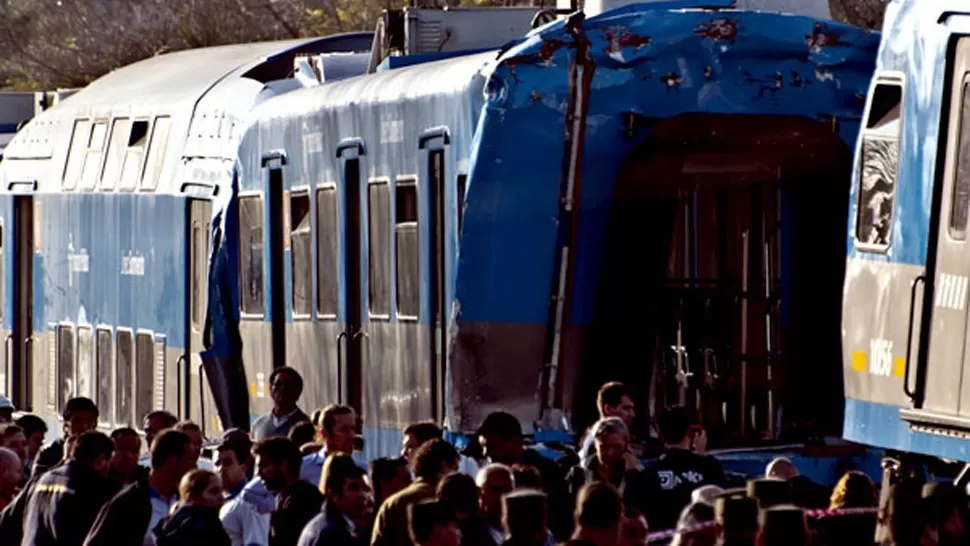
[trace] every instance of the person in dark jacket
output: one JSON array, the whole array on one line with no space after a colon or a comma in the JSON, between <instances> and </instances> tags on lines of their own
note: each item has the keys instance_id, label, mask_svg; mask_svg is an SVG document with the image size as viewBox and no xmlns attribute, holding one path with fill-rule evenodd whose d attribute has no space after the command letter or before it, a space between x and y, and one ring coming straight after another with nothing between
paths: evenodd
<instances>
[{"instance_id":1,"label":"person in dark jacket","mask_svg":"<svg viewBox=\"0 0 970 546\"><path fill-rule=\"evenodd\" d=\"M412 543L416 546L461 546L461 536L455 515L448 504L434 499L428 499L408 506L408 521L409 533Z\"/></svg>"},{"instance_id":2,"label":"person in dark jacket","mask_svg":"<svg viewBox=\"0 0 970 546\"><path fill-rule=\"evenodd\" d=\"M39 452L32 466L32 476L42 474L65 459L67 451L65 444L69 438L76 438L87 431L96 430L99 411L93 400L83 397L69 399L65 405L62 415L65 425L65 433L63 438L54 441Z\"/></svg>"},{"instance_id":3,"label":"person in dark jacket","mask_svg":"<svg viewBox=\"0 0 970 546\"><path fill-rule=\"evenodd\" d=\"M193 470L184 476L179 485L180 505L173 514L163 519L153 531L156 546L230 546L231 542L219 519L219 509L223 502L222 485L218 475L206 470Z\"/></svg>"},{"instance_id":4,"label":"person in dark jacket","mask_svg":"<svg viewBox=\"0 0 970 546\"><path fill-rule=\"evenodd\" d=\"M108 499L112 490L107 479L109 464L114 447L113 442L105 434L89 430L78 437L73 447L73 451L66 464L45 473L35 485L27 502L24 524L23 546L61 545L68 546L82 544L101 508Z\"/></svg>"},{"instance_id":5,"label":"person in dark jacket","mask_svg":"<svg viewBox=\"0 0 970 546\"><path fill-rule=\"evenodd\" d=\"M270 525L269 546L296 546L303 529L310 520L320 513L324 498L318 487L300 479L300 470L302 459L299 449L292 441L284 437L273 437L257 443L254 448L257 471L267 490L278 494L277 510L271 516Z\"/></svg>"},{"instance_id":6,"label":"person in dark jacket","mask_svg":"<svg viewBox=\"0 0 970 546\"><path fill-rule=\"evenodd\" d=\"M367 473L361 469L349 454L336 453L329 456L323 468L321 488L325 491L325 501L322 512L316 516L307 524L299 538L299 546L365 546L370 536L367 532L367 511L373 516L373 493L367 479Z\"/></svg>"},{"instance_id":7,"label":"person in dark jacket","mask_svg":"<svg viewBox=\"0 0 970 546\"><path fill-rule=\"evenodd\" d=\"M497 546L488 525L481 514L480 503L481 493L474 479L466 474L456 473L447 476L439 483L437 491L437 498L449 505L457 517L462 546Z\"/></svg>"},{"instance_id":8,"label":"person in dark jacket","mask_svg":"<svg viewBox=\"0 0 970 546\"><path fill-rule=\"evenodd\" d=\"M584 486L578 493L575 512L575 530L570 540L564 544L567 546L615 546L619 543L623 513L623 504L620 495L612 485L602 482L594 482Z\"/></svg>"}]
</instances>

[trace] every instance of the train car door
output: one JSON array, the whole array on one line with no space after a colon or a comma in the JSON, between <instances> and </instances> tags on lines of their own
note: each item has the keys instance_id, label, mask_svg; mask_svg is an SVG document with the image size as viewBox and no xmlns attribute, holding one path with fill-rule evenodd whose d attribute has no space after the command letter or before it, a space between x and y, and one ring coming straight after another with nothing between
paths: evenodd
<instances>
[{"instance_id":1,"label":"train car door","mask_svg":"<svg viewBox=\"0 0 970 546\"><path fill-rule=\"evenodd\" d=\"M31 410L30 384L33 343L32 320L34 237L34 199L30 196L14 196L13 256L14 255L12 322L13 328L9 343L11 347L10 376L10 392L14 405L21 410Z\"/></svg>"},{"instance_id":2,"label":"train car door","mask_svg":"<svg viewBox=\"0 0 970 546\"><path fill-rule=\"evenodd\" d=\"M210 229L212 204L207 199L191 199L188 203L188 217L186 238L187 244L187 264L189 284L186 301L187 331L185 355L180 361L182 366L177 372L181 376L179 399L183 402L179 410L183 419L193 419L201 423L204 416L202 412L203 403L214 412L216 408L207 400L200 398L202 392L206 392L204 377L199 371L201 367L200 353L203 349L203 335L207 301L207 267L209 252ZM197 386L193 380L194 376L200 382Z\"/></svg>"},{"instance_id":3,"label":"train car door","mask_svg":"<svg viewBox=\"0 0 970 546\"><path fill-rule=\"evenodd\" d=\"M958 40L951 74L949 122L945 143L945 160L942 178L942 188L936 238L935 262L931 262L930 273L933 279L933 290L923 307L931 309L929 343L925 372L922 410L953 415L970 415L970 378L963 373L968 358L967 341L968 284L970 284L970 243L968 239L968 218L970 214L970 37Z\"/></svg>"},{"instance_id":4,"label":"train car door","mask_svg":"<svg viewBox=\"0 0 970 546\"><path fill-rule=\"evenodd\" d=\"M363 339L367 334L364 328L363 291L362 275L367 273L362 266L362 237L367 226L361 223L362 193L367 187L362 183L361 162L365 152L362 140L354 138L341 141L336 152L342 168L343 177L342 224L339 236L342 240L337 244L343 248L343 296L342 300L343 330L337 337L337 375L339 402L351 406L361 413L362 403Z\"/></svg>"}]
</instances>

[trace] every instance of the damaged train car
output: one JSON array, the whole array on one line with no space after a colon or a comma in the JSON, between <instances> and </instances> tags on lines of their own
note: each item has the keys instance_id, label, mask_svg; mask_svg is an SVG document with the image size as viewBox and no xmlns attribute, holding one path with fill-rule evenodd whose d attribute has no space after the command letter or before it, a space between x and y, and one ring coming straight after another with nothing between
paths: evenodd
<instances>
[{"instance_id":1,"label":"damaged train car","mask_svg":"<svg viewBox=\"0 0 970 546\"><path fill-rule=\"evenodd\" d=\"M493 409L512 411L530 432L579 429L591 419L595 389L603 380L620 379L635 387L640 408L678 402L698 408L717 446L763 445L811 434L839 433L842 416L839 325L845 222L852 156L879 40L879 34L814 17L727 9L731 2L678 1L631 5L586 18L581 12L543 26L500 50L435 60L396 63L399 67L273 99L258 108L240 147L232 190L216 198L206 361L233 378L236 396L220 402L220 413L238 427L272 407L265 381L275 364L296 366L306 377L303 405L313 407L342 400L361 411L368 457L397 453L403 424L433 418L456 432L471 432Z\"/></svg>"}]
</instances>

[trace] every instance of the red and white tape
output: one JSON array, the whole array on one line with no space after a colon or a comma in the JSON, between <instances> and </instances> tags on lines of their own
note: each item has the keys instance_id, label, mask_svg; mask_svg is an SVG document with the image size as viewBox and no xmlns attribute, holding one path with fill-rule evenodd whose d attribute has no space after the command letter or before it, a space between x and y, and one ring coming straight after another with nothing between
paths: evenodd
<instances>
[{"instance_id":1,"label":"red and white tape","mask_svg":"<svg viewBox=\"0 0 970 546\"><path fill-rule=\"evenodd\" d=\"M703 530L713 527L714 523L710 521L682 527L650 533L647 540L648 543L660 542L671 538L675 536L679 533L689 533ZM870 508L854 508L832 509L805 509L806 517L818 518L823 517L865 514L874 514L878 512L877 508L872 507Z\"/></svg>"}]
</instances>

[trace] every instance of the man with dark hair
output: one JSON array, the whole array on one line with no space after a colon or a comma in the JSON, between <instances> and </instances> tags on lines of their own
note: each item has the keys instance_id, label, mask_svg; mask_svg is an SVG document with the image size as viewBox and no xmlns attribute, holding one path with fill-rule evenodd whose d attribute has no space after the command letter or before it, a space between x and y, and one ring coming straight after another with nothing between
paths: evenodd
<instances>
[{"instance_id":1,"label":"man with dark hair","mask_svg":"<svg viewBox=\"0 0 970 546\"><path fill-rule=\"evenodd\" d=\"M44 439L48 431L48 427L44 420L33 414L25 414L16 420L16 424L23 428L27 440L28 450L28 460L25 469L25 475L28 479L35 458L42 448Z\"/></svg>"},{"instance_id":2,"label":"man with dark hair","mask_svg":"<svg viewBox=\"0 0 970 546\"><path fill-rule=\"evenodd\" d=\"M656 504L656 516L650 520L651 527L662 529L675 527L680 513L691 501L691 493L697 488L708 485L725 486L726 481L723 469L717 460L704 454L706 450L706 435L703 429L694 419L690 411L680 406L673 406L663 411L658 421L659 431L666 447L663 453L653 466L660 480L661 489Z\"/></svg>"},{"instance_id":3,"label":"man with dark hair","mask_svg":"<svg viewBox=\"0 0 970 546\"><path fill-rule=\"evenodd\" d=\"M487 525L481 514L480 507L480 494L474 478L466 474L460 473L454 473L445 477L438 486L437 493L438 500L447 503L455 514L458 520L458 527L461 532L461 546L498 546L492 538Z\"/></svg>"},{"instance_id":4,"label":"man with dark hair","mask_svg":"<svg viewBox=\"0 0 970 546\"><path fill-rule=\"evenodd\" d=\"M503 524L508 536L503 546L543 546L549 540L547 498L544 493L532 490L514 491L503 498Z\"/></svg>"},{"instance_id":5,"label":"man with dark hair","mask_svg":"<svg viewBox=\"0 0 970 546\"><path fill-rule=\"evenodd\" d=\"M66 463L50 470L41 476L30 492L25 512L23 544L28 546L55 544L80 546L91 528L99 511L113 491L107 479L109 464L114 447L113 443L104 433L89 431L78 436L69 458Z\"/></svg>"},{"instance_id":6,"label":"man with dark hair","mask_svg":"<svg viewBox=\"0 0 970 546\"><path fill-rule=\"evenodd\" d=\"M125 486L102 508L93 527L84 542L84 546L152 546L154 542L152 531L164 517L168 515L178 496L178 485L184 475L194 469L190 456L190 439L185 433L170 428L156 435L151 447L151 470L147 481L136 481Z\"/></svg>"},{"instance_id":7,"label":"man with dark hair","mask_svg":"<svg viewBox=\"0 0 970 546\"><path fill-rule=\"evenodd\" d=\"M62 412L65 428L65 435L44 448L38 453L32 468L32 475L39 475L64 460L66 455L65 444L69 438L76 438L85 432L96 429L99 412L97 407L91 399L83 397L78 397L68 400Z\"/></svg>"},{"instance_id":8,"label":"man with dark hair","mask_svg":"<svg viewBox=\"0 0 970 546\"><path fill-rule=\"evenodd\" d=\"M191 421L182 421L177 423L174 428L186 434L190 439L190 448L189 455L193 462L193 466L197 467L199 458L200 458L204 439L201 428L199 425Z\"/></svg>"},{"instance_id":9,"label":"man with dark hair","mask_svg":"<svg viewBox=\"0 0 970 546\"><path fill-rule=\"evenodd\" d=\"M414 423L405 427L402 432L402 449L401 456L408 460L409 465L413 463L414 454L418 448L425 443L434 439L441 439L443 433L442 429L432 422L428 421Z\"/></svg>"},{"instance_id":10,"label":"man with dark hair","mask_svg":"<svg viewBox=\"0 0 970 546\"><path fill-rule=\"evenodd\" d=\"M256 444L253 449L258 473L268 491L278 493L278 505L270 520L269 546L296 546L302 530L307 523L320 512L324 499L318 487L300 479L299 471L302 460L299 449L289 438L273 437Z\"/></svg>"},{"instance_id":11,"label":"man with dark hair","mask_svg":"<svg viewBox=\"0 0 970 546\"><path fill-rule=\"evenodd\" d=\"M521 425L516 417L506 412L494 412L488 415L480 427L477 434L486 456L492 461L511 467L517 464L533 466L539 470L544 491L549 498L549 510L550 526L557 539L564 540L571 526L569 520L569 503L564 476L559 466L533 449L526 448Z\"/></svg>"},{"instance_id":12,"label":"man with dark hair","mask_svg":"<svg viewBox=\"0 0 970 546\"><path fill-rule=\"evenodd\" d=\"M381 506L386 499L412 484L412 477L407 460L402 457L394 458L385 457L372 461L370 465L376 506Z\"/></svg>"},{"instance_id":13,"label":"man with dark hair","mask_svg":"<svg viewBox=\"0 0 970 546\"><path fill-rule=\"evenodd\" d=\"M293 368L284 366L274 369L269 378L270 392L274 405L273 409L268 413L257 418L252 427L252 439L257 442L273 437L287 437L292 427L298 423L311 420L297 405L303 390L303 377Z\"/></svg>"},{"instance_id":14,"label":"man with dark hair","mask_svg":"<svg viewBox=\"0 0 970 546\"><path fill-rule=\"evenodd\" d=\"M119 487L138 481L148 480L148 468L138 465L141 449L141 438L135 429L128 427L121 427L111 432L111 438L114 444L114 452L111 460L109 477L117 483Z\"/></svg>"},{"instance_id":15,"label":"man with dark hair","mask_svg":"<svg viewBox=\"0 0 970 546\"><path fill-rule=\"evenodd\" d=\"M239 429L230 429L223 434L221 443L217 448L217 458L214 469L220 476L226 501L221 508L219 514L223 527L229 536L233 546L264 546L268 543L270 523L270 512L260 512L256 506L246 500L242 493L250 478L250 470L252 466L252 443L247 433ZM258 479L251 483L260 483Z\"/></svg>"},{"instance_id":16,"label":"man with dark hair","mask_svg":"<svg viewBox=\"0 0 970 546\"><path fill-rule=\"evenodd\" d=\"M621 496L614 487L604 482L592 482L581 489L577 498L575 517L576 528L572 538L566 546L614 546L619 543L623 511L623 506Z\"/></svg>"},{"instance_id":17,"label":"man with dark hair","mask_svg":"<svg viewBox=\"0 0 970 546\"><path fill-rule=\"evenodd\" d=\"M597 393L597 407L600 419L615 417L622 419L625 424L630 427L635 416L635 406L630 392L622 382L612 381L603 385ZM578 454L581 461L587 461L593 454L593 437L587 430Z\"/></svg>"},{"instance_id":18,"label":"man with dark hair","mask_svg":"<svg viewBox=\"0 0 970 546\"><path fill-rule=\"evenodd\" d=\"M415 482L411 485L387 499L379 509L373 531L371 546L410 546L408 527L408 507L420 501L433 498L439 483L444 477L457 471L459 457L457 452L451 444L439 439L435 439L422 445L415 454L414 459Z\"/></svg>"},{"instance_id":19,"label":"man with dark hair","mask_svg":"<svg viewBox=\"0 0 970 546\"><path fill-rule=\"evenodd\" d=\"M323 441L323 447L317 452L304 456L300 471L300 478L314 484L319 484L323 467L328 453L340 452L350 454L362 469L367 470L367 464L354 450L354 442L357 431L357 415L352 407L344 405L330 405L324 409L321 419L320 437Z\"/></svg>"},{"instance_id":20,"label":"man with dark hair","mask_svg":"<svg viewBox=\"0 0 970 546\"><path fill-rule=\"evenodd\" d=\"M409 535L415 546L459 546L461 542L461 537L456 516L448 504L437 500L424 500L408 507L408 519Z\"/></svg>"},{"instance_id":21,"label":"man with dark hair","mask_svg":"<svg viewBox=\"0 0 970 546\"><path fill-rule=\"evenodd\" d=\"M178 421L176 417L170 412L163 410L157 410L147 414L143 420L143 430L145 434L146 446L146 450L150 453L153 440L161 431L175 427Z\"/></svg>"},{"instance_id":22,"label":"man with dark hair","mask_svg":"<svg viewBox=\"0 0 970 546\"><path fill-rule=\"evenodd\" d=\"M350 455L342 453L333 453L327 460L324 466L322 482L319 488L324 492L326 500L321 513L315 516L303 530L299 542L299 546L356 546L359 542L359 526L366 524L367 515L373 506L373 497L366 471L360 468Z\"/></svg>"},{"instance_id":23,"label":"man with dark hair","mask_svg":"<svg viewBox=\"0 0 970 546\"><path fill-rule=\"evenodd\" d=\"M0 447L4 447L15 452L21 460L22 467L21 472L23 473L27 463L29 454L27 437L23 428L16 424L5 424L0 426Z\"/></svg>"}]
</instances>

